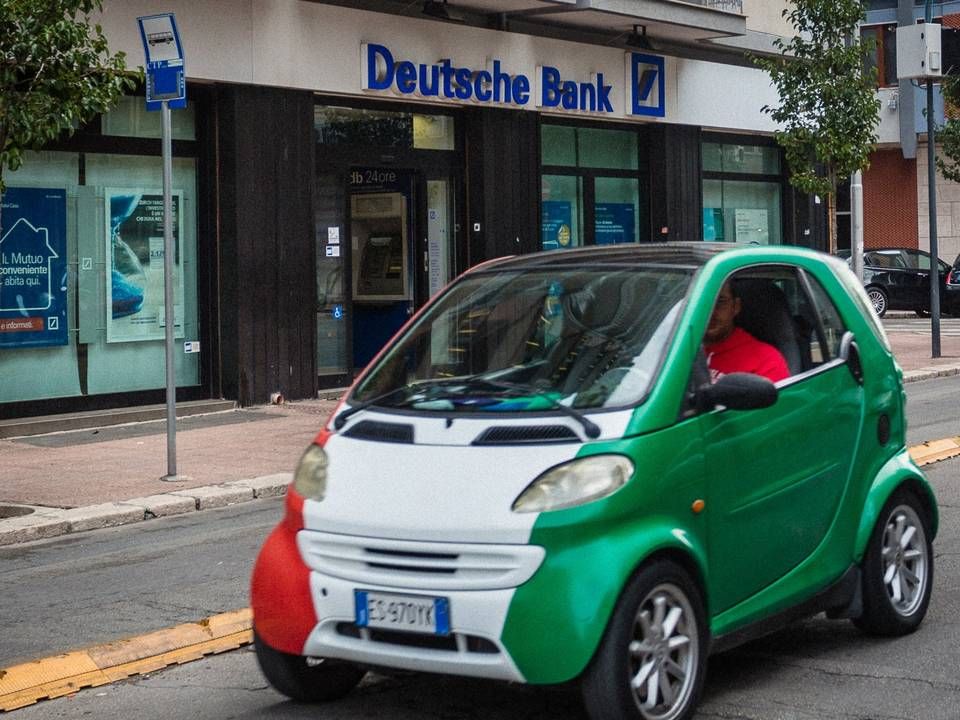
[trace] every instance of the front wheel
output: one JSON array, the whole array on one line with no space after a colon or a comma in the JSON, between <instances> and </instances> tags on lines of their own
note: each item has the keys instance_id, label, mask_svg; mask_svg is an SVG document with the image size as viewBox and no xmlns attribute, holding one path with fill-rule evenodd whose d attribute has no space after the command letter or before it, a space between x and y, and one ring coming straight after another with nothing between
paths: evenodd
<instances>
[{"instance_id":1,"label":"front wheel","mask_svg":"<svg viewBox=\"0 0 960 720\"><path fill-rule=\"evenodd\" d=\"M886 292L882 288L875 286L867 288L867 295L878 317L884 317L888 308L888 301Z\"/></svg>"},{"instance_id":2,"label":"front wheel","mask_svg":"<svg viewBox=\"0 0 960 720\"><path fill-rule=\"evenodd\" d=\"M699 588L684 569L670 561L658 560L645 566L634 576L621 596L596 655L582 677L582 691L587 713L594 720L681 720L692 716L703 686L708 642L704 606Z\"/></svg>"},{"instance_id":3,"label":"front wheel","mask_svg":"<svg viewBox=\"0 0 960 720\"><path fill-rule=\"evenodd\" d=\"M912 492L901 490L895 493L887 503L870 538L862 565L863 615L854 621L857 626L869 633L887 636L906 635L919 627L927 611L933 583L933 556L928 521L924 507Z\"/></svg>"},{"instance_id":4,"label":"front wheel","mask_svg":"<svg viewBox=\"0 0 960 720\"><path fill-rule=\"evenodd\" d=\"M351 663L324 658L316 658L293 655L276 650L265 643L254 632L254 644L257 660L264 675L269 682L278 692L298 702L311 703L335 700L346 696L364 677L365 671Z\"/></svg>"}]
</instances>

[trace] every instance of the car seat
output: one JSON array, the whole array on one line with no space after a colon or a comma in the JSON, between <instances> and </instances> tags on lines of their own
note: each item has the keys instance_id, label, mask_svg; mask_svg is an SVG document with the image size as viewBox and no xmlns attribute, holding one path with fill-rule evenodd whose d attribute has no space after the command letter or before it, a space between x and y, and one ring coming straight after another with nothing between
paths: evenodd
<instances>
[{"instance_id":1,"label":"car seat","mask_svg":"<svg viewBox=\"0 0 960 720\"><path fill-rule=\"evenodd\" d=\"M736 294L741 300L742 308L736 319L736 324L760 340L776 347L784 357L792 376L804 370L794 319L783 291L770 280L761 278L742 278L734 280Z\"/></svg>"}]
</instances>

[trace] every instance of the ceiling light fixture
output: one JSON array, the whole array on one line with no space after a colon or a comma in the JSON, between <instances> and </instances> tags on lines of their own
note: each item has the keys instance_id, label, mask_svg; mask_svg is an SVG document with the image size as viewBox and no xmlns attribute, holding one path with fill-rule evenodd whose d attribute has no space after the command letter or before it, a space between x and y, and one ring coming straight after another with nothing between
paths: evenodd
<instances>
[{"instance_id":1,"label":"ceiling light fixture","mask_svg":"<svg viewBox=\"0 0 960 720\"><path fill-rule=\"evenodd\" d=\"M449 20L453 19L448 12L447 4L447 0L425 0L422 11L423 14L433 18L444 20Z\"/></svg>"},{"instance_id":2,"label":"ceiling light fixture","mask_svg":"<svg viewBox=\"0 0 960 720\"><path fill-rule=\"evenodd\" d=\"M625 43L628 46L650 51L655 49L647 36L646 26L642 25L633 25L633 32L626 38Z\"/></svg>"}]
</instances>

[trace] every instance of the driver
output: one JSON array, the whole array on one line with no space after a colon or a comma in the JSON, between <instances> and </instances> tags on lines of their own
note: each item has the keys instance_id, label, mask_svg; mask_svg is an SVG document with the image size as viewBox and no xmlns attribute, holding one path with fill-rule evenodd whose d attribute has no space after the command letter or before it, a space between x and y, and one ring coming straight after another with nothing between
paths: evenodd
<instances>
[{"instance_id":1,"label":"driver","mask_svg":"<svg viewBox=\"0 0 960 720\"><path fill-rule=\"evenodd\" d=\"M742 307L741 299L737 295L734 282L726 281L720 291L704 336L704 348L712 382L729 373L744 372L760 375L776 382L790 376L786 360L777 348L756 338L744 329L735 325L735 320Z\"/></svg>"}]
</instances>

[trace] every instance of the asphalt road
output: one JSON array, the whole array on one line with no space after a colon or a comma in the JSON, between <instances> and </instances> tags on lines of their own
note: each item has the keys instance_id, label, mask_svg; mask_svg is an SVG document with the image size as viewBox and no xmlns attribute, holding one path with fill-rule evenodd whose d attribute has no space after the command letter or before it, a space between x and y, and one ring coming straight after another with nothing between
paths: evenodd
<instances>
[{"instance_id":1,"label":"asphalt road","mask_svg":"<svg viewBox=\"0 0 960 720\"><path fill-rule=\"evenodd\" d=\"M927 620L915 634L891 641L862 636L848 621L830 621L821 616L710 659L705 693L697 719L736 718L740 720L823 720L831 717L847 720L956 720L960 714L960 686L955 649L960 646L960 458L930 466L928 474L939 495L942 525L935 545L936 579ZM248 648L17 710L17 720L90 717L105 720L189 718L193 720L276 718L343 720L377 717L406 720L505 720L509 718L572 720L584 717L574 688L535 688L496 682L413 674L369 675L362 685L344 700L320 708L289 703L266 685Z\"/></svg>"},{"instance_id":2,"label":"asphalt road","mask_svg":"<svg viewBox=\"0 0 960 720\"><path fill-rule=\"evenodd\" d=\"M960 375L908 383L905 387L907 392L907 445L911 446L927 441L960 436Z\"/></svg>"}]
</instances>

